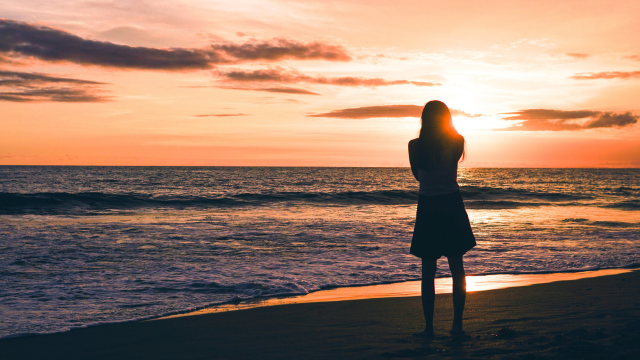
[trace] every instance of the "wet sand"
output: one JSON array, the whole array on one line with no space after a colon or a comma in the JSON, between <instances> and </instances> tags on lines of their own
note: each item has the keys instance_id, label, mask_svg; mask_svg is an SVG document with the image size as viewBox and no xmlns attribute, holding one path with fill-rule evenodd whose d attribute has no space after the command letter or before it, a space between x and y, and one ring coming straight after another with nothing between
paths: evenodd
<instances>
[{"instance_id":1,"label":"wet sand","mask_svg":"<svg viewBox=\"0 0 640 360\"><path fill-rule=\"evenodd\" d=\"M423 324L419 297L396 297L283 305L179 317L150 321L99 326L57 334L0 340L0 359L211 359L240 358L253 359L276 358L444 358L487 359L640 359L640 270L621 274L486 291L470 292L467 297L466 336L453 338L448 333L452 315L450 294L437 294L435 323L437 338L429 340L411 337L412 332L420 331Z\"/></svg>"},{"instance_id":2,"label":"wet sand","mask_svg":"<svg viewBox=\"0 0 640 360\"><path fill-rule=\"evenodd\" d=\"M407 281L398 283L370 285L357 287L345 287L319 291L303 295L295 296L265 298L220 305L205 308L194 311L164 317L159 319L187 316L199 315L218 312L244 310L258 307L319 302L326 302L394 297L410 297L421 296L421 281ZM481 291L547 283L556 281L573 280L632 272L632 269L605 269L601 270L561 273L531 274L503 274L474 276L469 274L466 278L468 292ZM452 282L450 278L435 278L435 294L446 294L452 292Z\"/></svg>"}]
</instances>

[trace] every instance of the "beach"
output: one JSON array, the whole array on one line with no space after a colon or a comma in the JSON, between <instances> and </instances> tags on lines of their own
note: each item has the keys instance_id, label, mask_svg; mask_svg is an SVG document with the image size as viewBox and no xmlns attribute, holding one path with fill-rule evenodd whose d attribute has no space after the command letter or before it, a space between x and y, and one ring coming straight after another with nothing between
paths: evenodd
<instances>
[{"instance_id":1,"label":"beach","mask_svg":"<svg viewBox=\"0 0 640 360\"><path fill-rule=\"evenodd\" d=\"M308 299L335 288L358 289L341 300L356 299L372 285L402 284L391 296L412 295L405 287L413 281L415 293L421 274L420 260L408 252L415 222L418 185L408 168L134 167L20 167L0 166L0 268L4 270L0 284L0 338L26 334L50 334L88 326L142 320L241 303L301 295ZM636 211L640 198L640 187L633 185L640 174L639 169L466 169L460 169L458 179L478 246L465 255L465 268L469 277L469 291L481 290L472 279L491 279L488 285L504 284L512 274L514 280L551 273L565 274L588 270L637 267L640 257L640 212ZM451 275L443 258L436 277L446 279ZM387 296L375 291L371 297Z\"/></svg>"},{"instance_id":2,"label":"beach","mask_svg":"<svg viewBox=\"0 0 640 360\"><path fill-rule=\"evenodd\" d=\"M636 210L640 189L634 185L638 169L460 169L458 178L478 245L465 256L469 295L466 315L468 337L453 340L447 335L451 320L450 276L445 259L440 259L436 282L437 303L436 326L439 337L426 344L410 335L423 327L420 300L421 261L408 253L415 219L418 188L408 168L386 168L20 167L0 167L4 201L0 201L0 269L0 359L51 359L364 358L433 356L472 358L533 356L577 358L573 348L606 358L629 353L627 327L636 319L636 290L619 285L637 286L636 273L600 276L639 267L640 213Z\"/></svg>"},{"instance_id":3,"label":"beach","mask_svg":"<svg viewBox=\"0 0 640 360\"><path fill-rule=\"evenodd\" d=\"M640 51L633 35L640 33L640 1L541 2L501 1L216 1L0 1L0 278L0 359L374 359L405 358L481 359L640 359ZM468 294L462 332L463 294Z\"/></svg>"},{"instance_id":4,"label":"beach","mask_svg":"<svg viewBox=\"0 0 640 360\"><path fill-rule=\"evenodd\" d=\"M578 359L637 359L640 355L640 271L622 274L468 293L465 317L466 336L454 338L448 334L452 314L450 293L436 296L435 339L422 339L411 336L423 326L419 297L400 297L282 305L148 321L143 321L97 326L48 335L0 339L0 359L155 359L356 358L400 358L535 359L539 358Z\"/></svg>"}]
</instances>

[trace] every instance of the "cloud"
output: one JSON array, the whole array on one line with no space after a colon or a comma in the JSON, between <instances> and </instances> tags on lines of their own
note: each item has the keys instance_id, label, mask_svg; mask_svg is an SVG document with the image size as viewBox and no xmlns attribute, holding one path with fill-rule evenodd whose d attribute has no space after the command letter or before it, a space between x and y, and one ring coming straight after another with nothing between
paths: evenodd
<instances>
[{"instance_id":1,"label":"cloud","mask_svg":"<svg viewBox=\"0 0 640 360\"><path fill-rule=\"evenodd\" d=\"M290 83L307 83L331 85L346 86L367 86L371 87L397 85L434 86L439 86L439 83L402 80L387 80L379 78L345 77L315 77L303 74L297 71L287 70L280 68L271 68L269 69L262 69L250 71L246 71L237 69L232 69L228 71L219 71L218 75L227 81L242 82L267 82Z\"/></svg>"},{"instance_id":2,"label":"cloud","mask_svg":"<svg viewBox=\"0 0 640 360\"><path fill-rule=\"evenodd\" d=\"M321 95L321 94L309 91L305 89L296 88L290 87L231 87L227 86L221 88L228 89L239 90L258 91L262 91L276 93L296 94L311 95Z\"/></svg>"},{"instance_id":3,"label":"cloud","mask_svg":"<svg viewBox=\"0 0 640 360\"><path fill-rule=\"evenodd\" d=\"M0 18L0 56L7 55L14 57L29 57L52 62L65 61L83 65L92 65L131 69L162 70L187 70L208 69L218 64L236 63L245 61L268 60L274 61L286 59L309 60L348 61L352 59L343 47L316 42L305 44L283 39L274 39L270 41L261 41L253 40L244 44L237 44L228 42L215 44L201 49L135 47L102 41L88 40L64 31L37 25Z\"/></svg>"},{"instance_id":4,"label":"cloud","mask_svg":"<svg viewBox=\"0 0 640 360\"><path fill-rule=\"evenodd\" d=\"M16 92L0 92L0 101L25 102L41 102L45 101L62 102L100 102L105 101L105 98L88 93L86 90L78 89L35 89L33 90L24 90Z\"/></svg>"},{"instance_id":5,"label":"cloud","mask_svg":"<svg viewBox=\"0 0 640 360\"><path fill-rule=\"evenodd\" d=\"M303 89L288 87L272 87L270 88L255 88L251 90L253 90L271 92L277 93L298 94L317 95L321 95L317 93L316 93Z\"/></svg>"},{"instance_id":6,"label":"cloud","mask_svg":"<svg viewBox=\"0 0 640 360\"><path fill-rule=\"evenodd\" d=\"M380 118L391 117L420 117L423 106L409 105L383 105L381 106L373 106L342 109L325 113L313 114L307 115L310 117L319 117L333 118L354 119Z\"/></svg>"},{"instance_id":7,"label":"cloud","mask_svg":"<svg viewBox=\"0 0 640 360\"><path fill-rule=\"evenodd\" d=\"M635 61L640 61L640 56L638 55L628 55L630 56L625 56L624 58Z\"/></svg>"},{"instance_id":8,"label":"cloud","mask_svg":"<svg viewBox=\"0 0 640 360\"><path fill-rule=\"evenodd\" d=\"M472 118L484 116L485 115L479 114L471 114L460 110L454 109L450 109L450 111L452 115L452 117L465 117Z\"/></svg>"},{"instance_id":9,"label":"cloud","mask_svg":"<svg viewBox=\"0 0 640 360\"><path fill-rule=\"evenodd\" d=\"M8 91L0 90L0 101L27 102L40 102L45 101L68 102L97 102L106 101L107 98L96 94L96 87L105 83L68 78L57 77L41 74L0 70L0 89L8 88Z\"/></svg>"},{"instance_id":10,"label":"cloud","mask_svg":"<svg viewBox=\"0 0 640 360\"><path fill-rule=\"evenodd\" d=\"M30 73L0 70L0 86L28 86L45 83L66 83L71 84L94 85L103 85L106 83L76 79L55 77L47 75L35 73Z\"/></svg>"},{"instance_id":11,"label":"cloud","mask_svg":"<svg viewBox=\"0 0 640 360\"><path fill-rule=\"evenodd\" d=\"M196 117L226 117L245 116L249 116L252 114L238 113L222 113L220 114L209 114L193 115Z\"/></svg>"},{"instance_id":12,"label":"cloud","mask_svg":"<svg viewBox=\"0 0 640 360\"><path fill-rule=\"evenodd\" d=\"M640 71L625 72L617 71L610 72L601 72L593 73L595 72L581 73L571 76L572 79L581 80L606 79L627 79L640 78Z\"/></svg>"},{"instance_id":13,"label":"cloud","mask_svg":"<svg viewBox=\"0 0 640 360\"><path fill-rule=\"evenodd\" d=\"M565 55L578 59L585 59L591 56L590 54L580 53L565 53Z\"/></svg>"},{"instance_id":14,"label":"cloud","mask_svg":"<svg viewBox=\"0 0 640 360\"><path fill-rule=\"evenodd\" d=\"M495 44L491 47L498 49L515 49L525 47L536 47L545 48L549 49L556 48L556 44L549 39L545 38L535 38L533 39L523 38L505 45L499 44Z\"/></svg>"},{"instance_id":15,"label":"cloud","mask_svg":"<svg viewBox=\"0 0 640 360\"><path fill-rule=\"evenodd\" d=\"M347 61L352 60L344 47L337 45L330 45L319 42L314 42L305 44L280 38L276 38L269 42L263 41L253 41L240 45L232 43L215 44L211 46L215 51L220 51L236 59L243 60L278 60L285 59L308 60Z\"/></svg>"},{"instance_id":16,"label":"cloud","mask_svg":"<svg viewBox=\"0 0 640 360\"><path fill-rule=\"evenodd\" d=\"M545 120L571 120L592 117L599 114L601 112L588 110L569 111L549 109L528 109L526 110L520 110L515 112L503 113L504 114L514 114L514 116L503 118L505 120L536 120L540 119Z\"/></svg>"},{"instance_id":17,"label":"cloud","mask_svg":"<svg viewBox=\"0 0 640 360\"><path fill-rule=\"evenodd\" d=\"M410 105L382 105L380 106L373 106L353 108L342 109L324 113L312 114L306 115L310 117L322 117L333 118L354 119L383 118L420 117L424 106ZM470 114L460 110L454 109L450 109L451 113L453 117L478 117L484 115L476 114Z\"/></svg>"},{"instance_id":18,"label":"cloud","mask_svg":"<svg viewBox=\"0 0 640 360\"><path fill-rule=\"evenodd\" d=\"M528 109L503 114L512 115L502 120L525 120L519 124L513 125L502 130L543 131L579 130L588 129L601 128L622 127L631 125L636 123L640 117L629 112L620 113L586 110L568 111L549 109Z\"/></svg>"},{"instance_id":19,"label":"cloud","mask_svg":"<svg viewBox=\"0 0 640 360\"><path fill-rule=\"evenodd\" d=\"M24 64L14 59L10 58L7 56L0 54L0 64L9 65L15 65L17 66L24 65Z\"/></svg>"},{"instance_id":20,"label":"cloud","mask_svg":"<svg viewBox=\"0 0 640 360\"><path fill-rule=\"evenodd\" d=\"M320 94L303 89L290 87L285 87L281 86L277 87L241 86L223 86L218 88L236 90L263 91L277 93L297 94L314 95L322 95ZM204 86L199 85L195 86L181 86L187 88L206 88L212 86Z\"/></svg>"},{"instance_id":21,"label":"cloud","mask_svg":"<svg viewBox=\"0 0 640 360\"><path fill-rule=\"evenodd\" d=\"M227 61L214 52L197 49L160 49L144 47L134 47L107 42L88 40L66 32L43 26L38 26L10 20L2 19L0 23L0 52L31 57L47 61L67 61L79 64L138 69L175 70L200 69L210 68L212 63L219 63Z\"/></svg>"}]
</instances>

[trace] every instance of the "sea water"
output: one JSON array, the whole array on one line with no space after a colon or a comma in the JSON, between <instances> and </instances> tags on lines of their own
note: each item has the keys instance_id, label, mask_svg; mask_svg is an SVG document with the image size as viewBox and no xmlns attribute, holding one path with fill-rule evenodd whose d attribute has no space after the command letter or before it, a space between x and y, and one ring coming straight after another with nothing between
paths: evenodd
<instances>
[{"instance_id":1,"label":"sea water","mask_svg":"<svg viewBox=\"0 0 640 360\"><path fill-rule=\"evenodd\" d=\"M334 287L397 282L420 279L420 261L408 253L415 216L418 185L408 168L140 167L49 167L1 166L0 177L0 336L55 332L96 324L151 318L246 299L308 293ZM464 257L469 275L560 272L637 266L640 260L640 169L484 169L462 168L458 179L478 245ZM445 260L441 261L438 276L449 275Z\"/></svg>"}]
</instances>

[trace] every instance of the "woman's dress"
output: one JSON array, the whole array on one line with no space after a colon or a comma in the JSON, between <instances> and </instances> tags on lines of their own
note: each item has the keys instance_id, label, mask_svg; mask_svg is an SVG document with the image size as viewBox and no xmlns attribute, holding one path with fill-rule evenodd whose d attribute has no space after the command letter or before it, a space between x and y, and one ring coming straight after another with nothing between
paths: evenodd
<instances>
[{"instance_id":1,"label":"woman's dress","mask_svg":"<svg viewBox=\"0 0 640 360\"><path fill-rule=\"evenodd\" d=\"M451 147L442 151L438 159L431 161L427 169L418 167L426 163L420 151L421 147L410 143L409 149L411 166L420 183L420 190L415 227L411 244L410 253L418 257L429 260L436 260L442 256L451 257L457 257L461 256L474 247L476 243L463 202L459 187L457 183L457 168L460 155ZM418 142L419 138L411 141Z\"/></svg>"}]
</instances>

